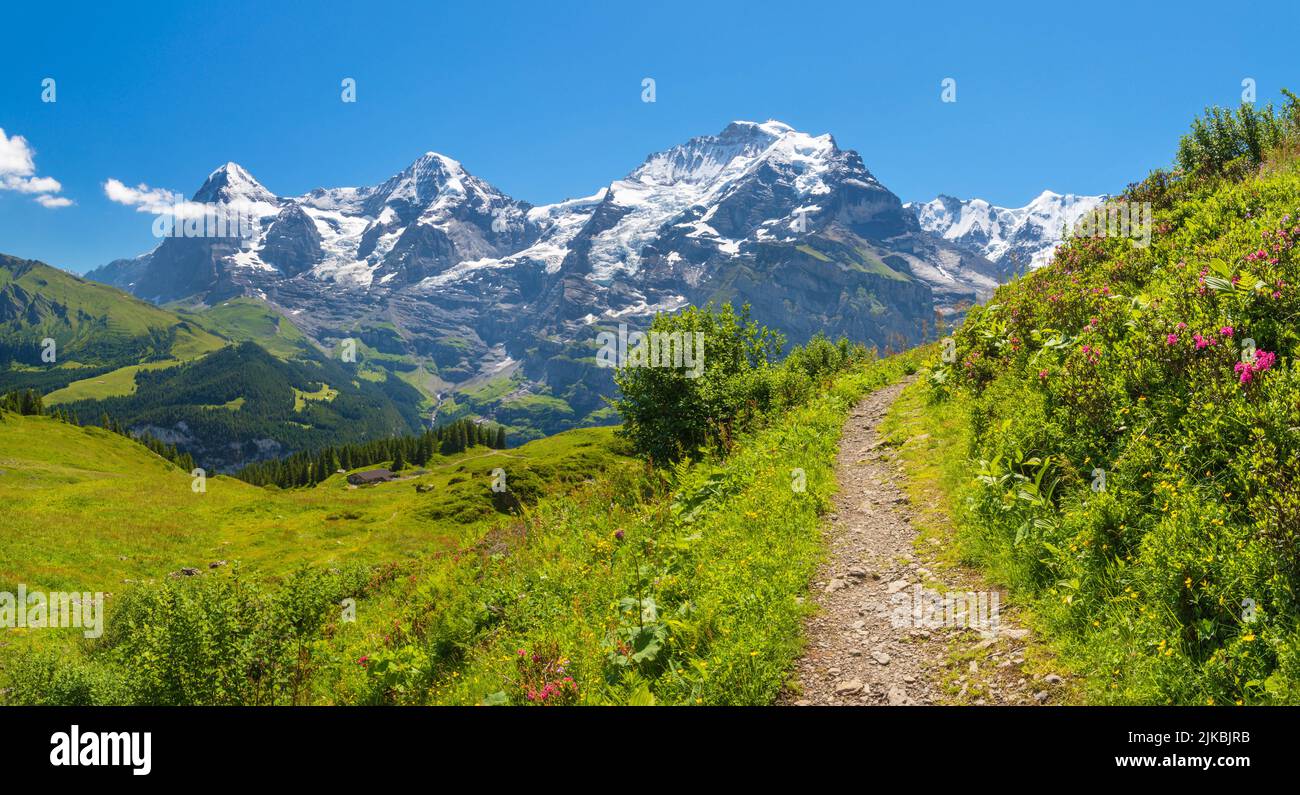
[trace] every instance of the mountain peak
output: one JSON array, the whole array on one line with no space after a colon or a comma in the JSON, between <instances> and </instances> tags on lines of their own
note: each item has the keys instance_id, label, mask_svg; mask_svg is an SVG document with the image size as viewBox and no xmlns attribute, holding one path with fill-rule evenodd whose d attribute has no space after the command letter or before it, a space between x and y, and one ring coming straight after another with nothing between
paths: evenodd
<instances>
[{"instance_id":1,"label":"mountain peak","mask_svg":"<svg viewBox=\"0 0 1300 795\"><path fill-rule=\"evenodd\" d=\"M204 183L194 195L193 201L209 203L229 203L239 201L277 203L277 197L256 180L249 172L237 163L229 161L209 174Z\"/></svg>"},{"instance_id":2,"label":"mountain peak","mask_svg":"<svg viewBox=\"0 0 1300 795\"><path fill-rule=\"evenodd\" d=\"M438 152L428 151L417 158L408 166L381 185L377 190L386 200L402 200L412 204L425 205L444 193L465 194L466 183L470 181L470 176L459 162Z\"/></svg>"},{"instance_id":3,"label":"mountain peak","mask_svg":"<svg viewBox=\"0 0 1300 795\"><path fill-rule=\"evenodd\" d=\"M778 120L770 119L764 122L757 122L746 120L736 120L732 122L720 133L720 137L748 134L761 133L774 138L796 131L793 127Z\"/></svg>"},{"instance_id":4,"label":"mountain peak","mask_svg":"<svg viewBox=\"0 0 1300 795\"><path fill-rule=\"evenodd\" d=\"M431 150L425 152L408 166L405 172L421 172L432 168L441 170L448 173L458 173L464 170L461 162L442 154Z\"/></svg>"},{"instance_id":5,"label":"mountain peak","mask_svg":"<svg viewBox=\"0 0 1300 795\"><path fill-rule=\"evenodd\" d=\"M910 203L908 207L925 231L1014 270L1040 267L1049 261L1065 230L1071 228L1084 214L1104 201L1105 196L1083 196L1044 190L1023 207L1009 208L995 206L981 199L962 199L941 195L929 202Z\"/></svg>"}]
</instances>

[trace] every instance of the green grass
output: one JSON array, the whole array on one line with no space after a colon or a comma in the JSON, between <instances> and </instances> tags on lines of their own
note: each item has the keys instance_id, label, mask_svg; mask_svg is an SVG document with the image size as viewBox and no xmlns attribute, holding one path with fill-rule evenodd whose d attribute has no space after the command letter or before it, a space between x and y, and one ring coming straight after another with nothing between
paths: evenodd
<instances>
[{"instance_id":1,"label":"green grass","mask_svg":"<svg viewBox=\"0 0 1300 795\"><path fill-rule=\"evenodd\" d=\"M182 363L177 360L166 361L126 366L102 375L73 382L66 387L47 394L43 400L48 404L68 403L79 400L95 399L134 394L137 387L135 380L136 373L142 370L156 370L170 368Z\"/></svg>"},{"instance_id":2,"label":"green grass","mask_svg":"<svg viewBox=\"0 0 1300 795\"><path fill-rule=\"evenodd\" d=\"M503 452L475 448L452 457L436 456L422 476L365 489L349 489L343 476L334 476L316 488L295 490L262 489L225 476L207 477L205 494L194 493L190 476L130 440L94 427L79 428L47 418L0 414L0 502L6 506L6 520L0 528L0 588L20 582L52 589L119 590L123 579L153 580L184 566L204 566L213 559L237 559L266 572L282 572L304 562L329 565L346 560L374 562L431 553L474 535L474 528L428 519L430 511L455 502L476 508L473 521L493 518L489 485L492 470L553 464L590 450L592 471L615 462L611 429L583 429ZM433 488L431 492L416 494L415 484Z\"/></svg>"},{"instance_id":3,"label":"green grass","mask_svg":"<svg viewBox=\"0 0 1300 795\"><path fill-rule=\"evenodd\" d=\"M990 303L972 310L954 336L951 362L934 362L933 398L960 404L968 429L968 486L959 491L968 514L961 552L1030 606L1065 665L1082 674L1081 691L1088 703L1173 705L1300 704L1300 617L1296 597L1300 527L1299 359L1300 273L1300 164L1294 143L1263 162L1224 174L1158 172L1130 187L1123 200L1151 203L1151 237L1141 245L1125 238L1076 236L1057 250L1052 263L999 288Z\"/></svg>"},{"instance_id":4,"label":"green grass","mask_svg":"<svg viewBox=\"0 0 1300 795\"><path fill-rule=\"evenodd\" d=\"M312 392L307 392L293 387L294 401L294 410L300 412L306 407L308 401L316 401L331 402L338 396L338 390L332 388L327 384L322 383L319 389Z\"/></svg>"},{"instance_id":5,"label":"green grass","mask_svg":"<svg viewBox=\"0 0 1300 795\"><path fill-rule=\"evenodd\" d=\"M860 258L859 265L867 272L882 276L897 281L911 281L910 277L891 268L877 255L861 248L856 248L856 252Z\"/></svg>"},{"instance_id":6,"label":"green grass","mask_svg":"<svg viewBox=\"0 0 1300 795\"><path fill-rule=\"evenodd\" d=\"M18 276L9 264L19 262L5 257L0 268L0 290L15 285L30 294L37 294L49 301L67 307L68 322L75 326L82 315L92 318L108 318L108 331L127 336L144 336L154 329L164 329L176 325L177 317L172 313L141 300L132 297L113 287L86 280L61 270L39 263L32 263ZM195 332L195 336L203 336L201 332Z\"/></svg>"},{"instance_id":7,"label":"green grass","mask_svg":"<svg viewBox=\"0 0 1300 795\"><path fill-rule=\"evenodd\" d=\"M10 388L34 387L43 392L56 392L56 401L69 399L68 395L118 394L133 387L133 371L104 372L111 369L146 363L189 360L221 348L226 342L196 324L114 288L80 278L44 264L0 255L0 303L9 306L12 319L0 324L0 342L26 344L48 337L56 341L57 366L11 366L0 372L0 379ZM94 366L101 374L77 385L73 368Z\"/></svg>"},{"instance_id":8,"label":"green grass","mask_svg":"<svg viewBox=\"0 0 1300 795\"><path fill-rule=\"evenodd\" d=\"M178 314L233 342L252 341L257 343L273 355L286 360L298 358L301 354L303 347L310 344L304 334L289 320L262 302L252 298L237 298L200 310L177 307Z\"/></svg>"},{"instance_id":9,"label":"green grass","mask_svg":"<svg viewBox=\"0 0 1300 795\"><path fill-rule=\"evenodd\" d=\"M983 578L991 585L1004 589L1010 584L998 578L1001 567L988 565L987 530L968 509L968 499L975 495L970 454L972 439L970 407L965 401L935 400L926 379L931 371L923 369L921 378L906 388L891 407L880 427L880 436L895 448L906 477L905 486L915 518L912 524L917 531L916 550L932 572L959 570L963 576L983 568ZM1031 599L1031 595L1017 590L1001 608L1004 617L1014 616L1016 623L1039 630L1027 639L1024 649L1027 670L1039 673L1073 673L1058 656L1061 646L1048 643L1043 622L1020 599ZM983 671L993 667L985 662L992 649L958 648L950 658L949 675L966 674L968 661L975 658ZM1055 703L1078 703L1083 696L1075 690L1070 677L1070 691L1056 693ZM922 584L941 591L948 590L937 581ZM960 688L953 683L949 693L954 697ZM973 689L967 701L980 695Z\"/></svg>"},{"instance_id":10,"label":"green grass","mask_svg":"<svg viewBox=\"0 0 1300 795\"><path fill-rule=\"evenodd\" d=\"M831 258L828 256L806 244L801 244L795 249L824 262L830 262Z\"/></svg>"},{"instance_id":11,"label":"green grass","mask_svg":"<svg viewBox=\"0 0 1300 795\"><path fill-rule=\"evenodd\" d=\"M237 411L241 409L245 403L245 397L238 397L221 404L200 405L199 408L218 409L222 409L230 411Z\"/></svg>"},{"instance_id":12,"label":"green grass","mask_svg":"<svg viewBox=\"0 0 1300 795\"><path fill-rule=\"evenodd\" d=\"M259 489L227 477L208 478L206 494L193 493L190 477L123 438L42 418L6 416L0 426L0 498L16 519L0 529L0 586L23 581L33 588L124 591L146 597L156 589L216 588L233 577L283 584L302 563L324 570L359 563L377 566L359 595L356 623L333 623L315 640L310 680L301 703L527 703L526 688L540 674L527 666L563 666L575 680L577 703L765 704L774 700L801 648L807 586L824 550L820 520L836 487L834 456L847 410L863 394L902 376L912 365L896 359L866 364L839 379L815 399L739 441L729 456L653 473L621 455L612 427L574 430L503 452L478 448L430 462L425 473L388 483L351 489L340 474L310 490ZM70 680L93 673L99 682L127 682L135 673L116 669L111 645L85 646L53 631L16 636L0 655L19 697L74 698L32 673L54 652ZM531 496L517 518L502 518L493 505ZM185 583L164 577L184 565L205 572ZM497 470L504 470L510 492L496 495L489 487ZM167 644L162 657L177 661L190 652ZM792 488L796 468L805 471L806 490ZM91 688L105 699L140 698ZM212 560L233 564L208 573ZM172 613L156 621L189 621Z\"/></svg>"},{"instance_id":13,"label":"green grass","mask_svg":"<svg viewBox=\"0 0 1300 795\"><path fill-rule=\"evenodd\" d=\"M970 431L964 407L955 403L933 403L928 400L928 390L923 378L906 388L890 409L880 428L880 436L897 449L908 475L907 488L917 516L914 525L918 531L917 548L931 555L935 553L948 565L970 564L970 559L963 559L953 537L962 506L962 496L970 482L968 453L970 441Z\"/></svg>"},{"instance_id":14,"label":"green grass","mask_svg":"<svg viewBox=\"0 0 1300 795\"><path fill-rule=\"evenodd\" d=\"M500 376L475 387L457 390L457 394L473 402L484 404L501 399L515 389L518 384L518 379L508 376Z\"/></svg>"}]
</instances>

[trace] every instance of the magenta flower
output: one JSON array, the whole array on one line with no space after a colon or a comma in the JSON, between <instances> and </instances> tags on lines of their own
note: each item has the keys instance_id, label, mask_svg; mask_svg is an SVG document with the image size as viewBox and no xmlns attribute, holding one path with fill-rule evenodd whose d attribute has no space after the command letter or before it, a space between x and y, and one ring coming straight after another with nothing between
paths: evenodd
<instances>
[{"instance_id":1,"label":"magenta flower","mask_svg":"<svg viewBox=\"0 0 1300 795\"><path fill-rule=\"evenodd\" d=\"M1249 362L1237 362L1234 366L1234 372L1238 375L1240 383L1245 384L1251 383L1256 375L1264 371L1271 369L1276 360L1276 353L1259 350L1255 352L1253 360Z\"/></svg>"},{"instance_id":2,"label":"magenta flower","mask_svg":"<svg viewBox=\"0 0 1300 795\"><path fill-rule=\"evenodd\" d=\"M1177 344L1179 338L1177 334L1171 333L1167 335L1166 340L1167 344L1171 346Z\"/></svg>"}]
</instances>

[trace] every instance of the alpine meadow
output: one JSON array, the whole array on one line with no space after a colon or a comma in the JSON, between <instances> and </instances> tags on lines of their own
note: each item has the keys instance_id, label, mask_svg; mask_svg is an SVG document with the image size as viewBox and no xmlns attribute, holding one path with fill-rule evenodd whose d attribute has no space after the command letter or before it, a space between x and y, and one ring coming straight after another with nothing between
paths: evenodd
<instances>
[{"instance_id":1,"label":"alpine meadow","mask_svg":"<svg viewBox=\"0 0 1300 795\"><path fill-rule=\"evenodd\" d=\"M929 10L837 3L821 10L723 2L659 7L456 3L293 12L236 2L232 16L195 4L11 15L20 36L0 69L0 721L15 739L12 759L54 779L73 767L152 779L283 766L324 778L374 759L412 773L446 757L490 771L511 742L530 766L602 744L612 765L732 741L757 762L865 754L897 771L948 776L1008 763L1056 778L1132 767L1284 770L1286 728L1300 703L1300 103L1293 43L1300 16L1285 4L1240 11L1263 26L1210 30L1209 9L1127 8L1123 31L1081 12L1020 1L980 11L944 2ZM197 90L216 74L230 96Z\"/></svg>"}]
</instances>

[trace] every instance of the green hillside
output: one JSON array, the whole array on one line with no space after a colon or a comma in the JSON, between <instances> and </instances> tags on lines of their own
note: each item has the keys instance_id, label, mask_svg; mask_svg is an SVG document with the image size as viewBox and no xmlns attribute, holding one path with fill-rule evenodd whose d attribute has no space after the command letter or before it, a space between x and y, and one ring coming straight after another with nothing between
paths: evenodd
<instances>
[{"instance_id":1,"label":"green hillside","mask_svg":"<svg viewBox=\"0 0 1300 795\"><path fill-rule=\"evenodd\" d=\"M678 401L704 390L744 413L719 417L732 436L704 435L704 446L674 464L648 468L637 440L649 432L650 416L628 404L640 431L626 440L607 427L571 431L505 451L480 448L434 459L396 481L351 488L340 474L314 487L281 490L214 476L197 494L188 475L122 437L45 418L4 414L0 420L0 497L19 520L0 530L0 582L112 591L104 637L81 643L74 631L9 632L0 651L0 685L10 703L373 704L438 703L771 703L798 651L809 579L821 553L820 518L835 487L833 457L844 417L858 397L915 369L909 359L877 361L859 349L822 342L776 366L754 346L755 359L718 356L696 382L665 371L659 387L685 389ZM339 609L355 598L355 621ZM798 489L791 486L792 468L802 470Z\"/></svg>"},{"instance_id":2,"label":"green hillside","mask_svg":"<svg viewBox=\"0 0 1300 795\"><path fill-rule=\"evenodd\" d=\"M33 387L47 392L127 366L150 362L191 359L221 347L226 343L197 324L107 286L85 280L39 262L0 255L0 391ZM42 357L47 337L56 343L53 362Z\"/></svg>"},{"instance_id":3,"label":"green hillside","mask_svg":"<svg viewBox=\"0 0 1300 795\"><path fill-rule=\"evenodd\" d=\"M41 263L0 256L0 394L30 388L42 393L46 406L61 406L85 422L98 422L105 413L136 433L147 433L176 445L208 470L230 471L246 463L291 452L412 432L420 428L430 402L426 394L400 375L415 364L374 361L363 348L355 365L347 367L317 350L297 327L263 302L240 297L211 307L158 307L101 284L89 282ZM54 362L42 359L47 337L55 341Z\"/></svg>"},{"instance_id":4,"label":"green hillside","mask_svg":"<svg viewBox=\"0 0 1300 795\"><path fill-rule=\"evenodd\" d=\"M262 302L252 298L241 297L222 302L210 307L197 308L178 306L174 308L177 315L208 331L233 342L254 342L277 357L288 360L300 357L312 347L306 336L289 320Z\"/></svg>"},{"instance_id":5,"label":"green hillside","mask_svg":"<svg viewBox=\"0 0 1300 795\"><path fill-rule=\"evenodd\" d=\"M301 563L374 562L411 557L460 543L477 522L497 516L489 484L492 470L502 466L525 478L525 471L541 467L551 481L562 484L566 463L595 475L618 460L611 428L574 431L504 452L477 447L453 456L435 456L420 476L361 489L350 488L341 474L310 490L261 489L227 476L208 476L204 494L192 491L192 477L133 441L99 428L74 426L45 417L0 413L0 498L8 515L0 534L0 591L13 591L18 582L49 589L120 590L125 578L141 581L158 578L186 566L204 567L215 559L237 560L264 573L285 573ZM439 523L427 518L455 504L465 509Z\"/></svg>"},{"instance_id":6,"label":"green hillside","mask_svg":"<svg viewBox=\"0 0 1300 795\"><path fill-rule=\"evenodd\" d=\"M1085 698L1093 703L1208 704L1295 703L1300 697L1300 370L1295 363L1300 352L1300 104L1293 95L1283 113L1243 106L1236 114L1214 108L1182 139L1177 170L1155 172L1116 200L1153 206L1152 243L1144 247L1122 237L1077 237L1061 247L1050 265L999 289L988 305L974 309L956 335L950 361L934 361L929 381L909 403L919 429L940 435L926 474L951 486L960 515L961 555L985 567L1036 610L1039 626L1086 682Z\"/></svg>"}]
</instances>

